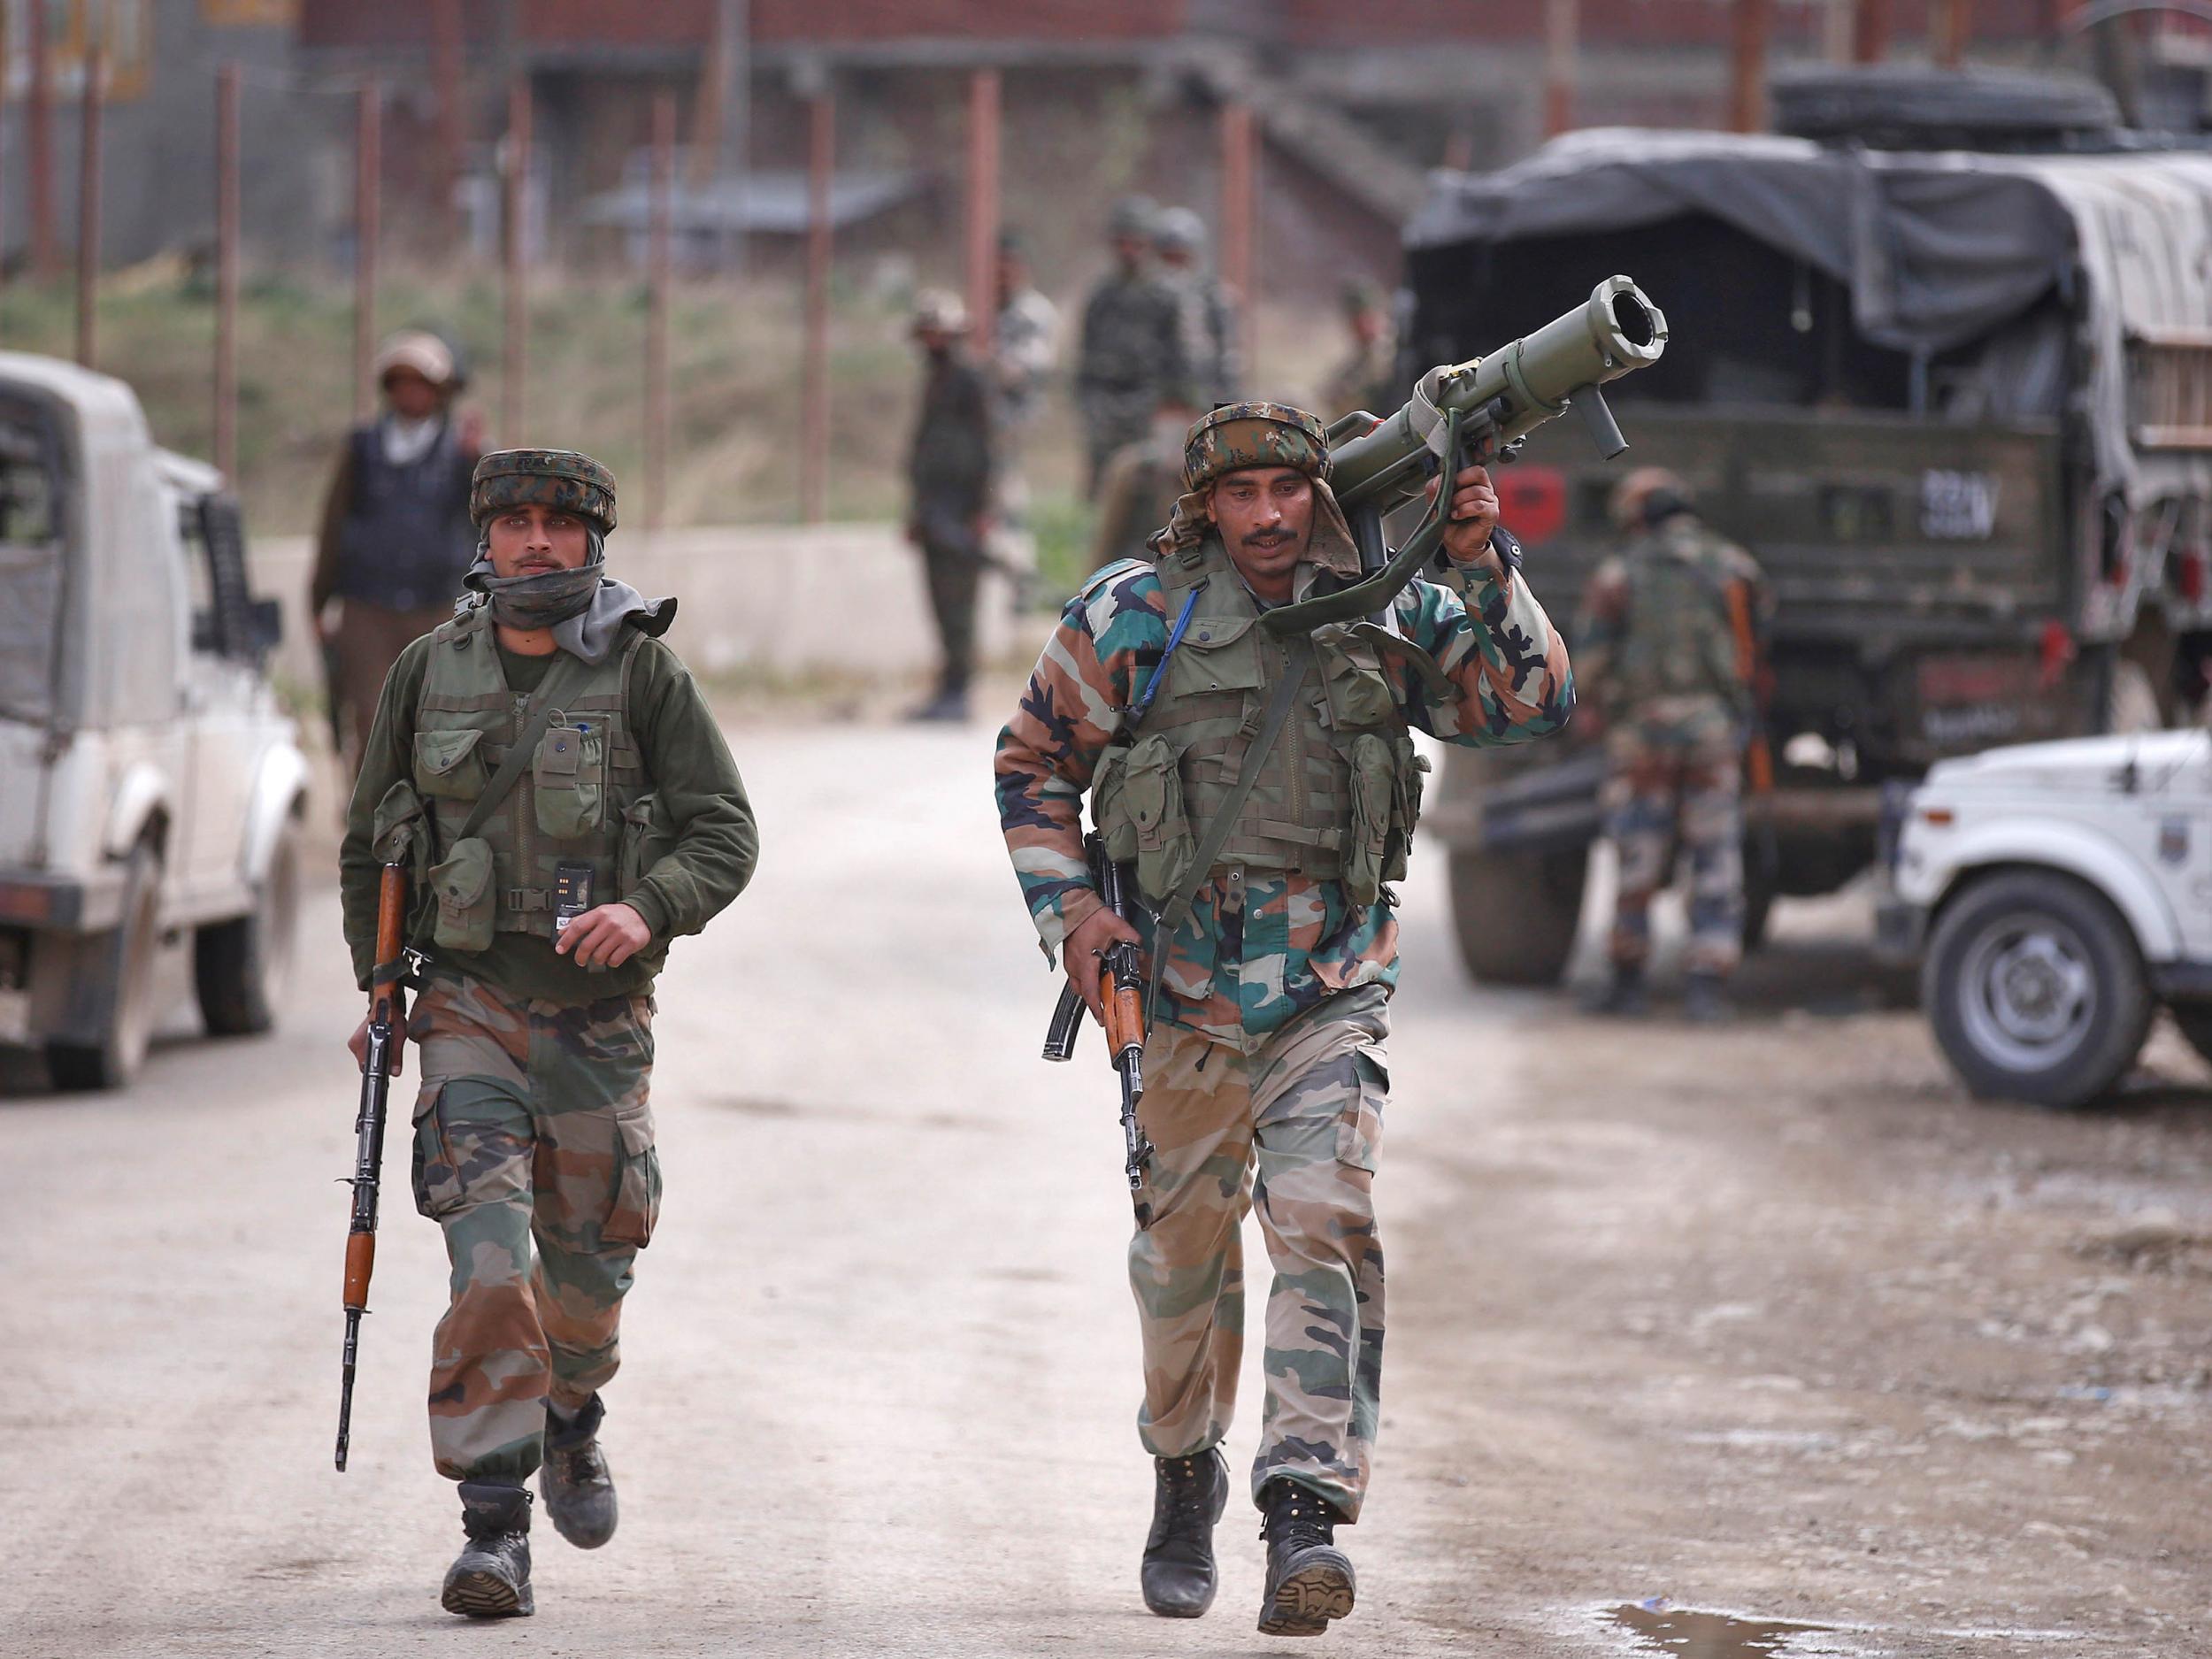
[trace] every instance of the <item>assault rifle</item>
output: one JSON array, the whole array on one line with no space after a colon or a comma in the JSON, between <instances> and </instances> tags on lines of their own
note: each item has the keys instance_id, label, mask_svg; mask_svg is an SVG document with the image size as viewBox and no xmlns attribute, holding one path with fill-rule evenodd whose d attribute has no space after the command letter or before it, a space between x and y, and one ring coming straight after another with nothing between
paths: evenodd
<instances>
[{"instance_id":1,"label":"assault rifle","mask_svg":"<svg viewBox=\"0 0 2212 1659\"><path fill-rule=\"evenodd\" d=\"M1138 1122L1137 1109L1145 1090L1141 1057L1146 1038L1145 993L1141 948L1125 940L1110 946L1102 955L1098 985L1110 1060L1119 1076L1126 1177L1139 1227L1148 1225L1151 1209L1141 1197L1144 1172L1156 1151ZM1144 920L1131 896L1132 887L1120 867L1107 857L1102 838L1094 833L1085 841L1093 883L1108 908L1139 932L1144 932ZM1071 978L1063 988L1052 1017L1043 1050L1043 1058L1061 1063L1071 1059L1087 1005Z\"/></svg>"},{"instance_id":2,"label":"assault rifle","mask_svg":"<svg viewBox=\"0 0 2212 1659\"><path fill-rule=\"evenodd\" d=\"M353 1201L345 1254L342 1298L346 1324L342 1365L342 1392L334 1462L339 1472L347 1469L350 1417L360 1327L373 1269L380 1174L390 1082L404 1041L404 993L402 982L411 954L403 949L408 885L407 867L399 862L384 864L380 879L375 956L357 1131L357 1164L350 1182Z\"/></svg>"}]
</instances>

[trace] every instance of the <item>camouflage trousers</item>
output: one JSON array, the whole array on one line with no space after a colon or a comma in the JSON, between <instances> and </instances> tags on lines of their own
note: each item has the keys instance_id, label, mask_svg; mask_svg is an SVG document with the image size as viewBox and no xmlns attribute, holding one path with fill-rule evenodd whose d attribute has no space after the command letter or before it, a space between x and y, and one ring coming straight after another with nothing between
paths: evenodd
<instances>
[{"instance_id":1,"label":"camouflage trousers","mask_svg":"<svg viewBox=\"0 0 2212 1659\"><path fill-rule=\"evenodd\" d=\"M1649 905L1670 879L1678 844L1688 859L1690 941L1686 960L1691 972L1728 974L1740 960L1744 914L1740 763L1733 723L1678 741L1675 733L1617 728L1607 736L1609 772L1604 795L1608 831L1618 862L1618 889L1609 953L1617 964L1641 964L1650 954Z\"/></svg>"},{"instance_id":2,"label":"camouflage trousers","mask_svg":"<svg viewBox=\"0 0 2212 1659\"><path fill-rule=\"evenodd\" d=\"M662 1187L647 1092L653 1055L650 997L622 995L578 1005L515 999L480 981L439 977L426 986L409 1021L423 1075L415 1116L412 1168L419 1210L442 1225L451 1264L450 1305L434 1333L428 1401L432 1448L438 1471L452 1479L525 1482L540 1463L548 1402L573 1413L613 1378L618 1364L618 1325L636 1252L650 1240Z\"/></svg>"},{"instance_id":3,"label":"camouflage trousers","mask_svg":"<svg viewBox=\"0 0 2212 1659\"><path fill-rule=\"evenodd\" d=\"M1373 987L1332 997L1247 1054L1183 1027L1156 1024L1145 1049L1147 1087L1139 1116L1156 1148L1144 1196L1154 1218L1131 1241L1128 1269L1140 1314L1145 1365L1140 1439L1155 1456L1184 1456L1219 1442L1232 1424L1243 1340L1242 1218L1256 1208L1274 1271L1265 1317L1266 1402L1251 1486L1284 1476L1316 1492L1353 1521L1361 1509L1377 1426L1384 1319L1384 1271L1371 1188L1387 1088L1384 1048L1388 1020L1384 992Z\"/></svg>"}]
</instances>

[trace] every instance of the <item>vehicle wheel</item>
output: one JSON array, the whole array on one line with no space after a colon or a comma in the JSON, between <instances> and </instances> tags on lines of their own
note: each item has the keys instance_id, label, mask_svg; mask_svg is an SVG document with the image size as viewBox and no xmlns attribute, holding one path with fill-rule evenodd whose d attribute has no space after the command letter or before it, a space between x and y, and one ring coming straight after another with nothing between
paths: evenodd
<instances>
[{"instance_id":1,"label":"vehicle wheel","mask_svg":"<svg viewBox=\"0 0 2212 1659\"><path fill-rule=\"evenodd\" d=\"M74 1092L115 1089L128 1086L144 1059L154 1023L154 971L159 946L158 913L161 866L158 852L143 843L132 853L126 884L122 923L111 933L104 966L109 983L115 987L107 1013L107 1029L97 1042L88 1044L55 1041L45 1046L49 1074L56 1088Z\"/></svg>"},{"instance_id":2,"label":"vehicle wheel","mask_svg":"<svg viewBox=\"0 0 2212 1659\"><path fill-rule=\"evenodd\" d=\"M1455 935L1465 966L1477 980L1494 985L1546 986L1557 984L1566 969L1577 937L1588 858L1587 849L1494 853L1454 851L1449 863L1450 895Z\"/></svg>"},{"instance_id":3,"label":"vehicle wheel","mask_svg":"<svg viewBox=\"0 0 2212 1659\"><path fill-rule=\"evenodd\" d=\"M2208 1062L2212 1062L2212 1003L2172 1003L2169 1008L2180 1032L2193 1049Z\"/></svg>"},{"instance_id":4,"label":"vehicle wheel","mask_svg":"<svg viewBox=\"0 0 2212 1659\"><path fill-rule=\"evenodd\" d=\"M1974 1094L2059 1108L2078 1106L2108 1091L2140 1052L2154 1008L2137 945L2124 920L2101 895L2077 879L2051 872L2016 872L1979 880L1945 906L1924 964L1921 998L1939 1047Z\"/></svg>"},{"instance_id":5,"label":"vehicle wheel","mask_svg":"<svg viewBox=\"0 0 2212 1659\"><path fill-rule=\"evenodd\" d=\"M296 929L300 874L299 833L296 820L288 818L272 851L270 864L257 890L254 911L233 921L198 929L195 941L195 975L197 1001L208 1033L219 1036L257 1034L269 1031L274 1025L277 997L289 972Z\"/></svg>"}]
</instances>

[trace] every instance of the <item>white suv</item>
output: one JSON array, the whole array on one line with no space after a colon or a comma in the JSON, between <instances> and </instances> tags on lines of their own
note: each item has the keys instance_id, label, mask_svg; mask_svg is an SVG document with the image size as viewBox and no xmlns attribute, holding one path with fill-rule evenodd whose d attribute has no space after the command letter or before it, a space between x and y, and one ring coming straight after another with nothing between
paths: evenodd
<instances>
[{"instance_id":1,"label":"white suv","mask_svg":"<svg viewBox=\"0 0 2212 1659\"><path fill-rule=\"evenodd\" d=\"M2135 1061L2159 1004L2169 1005L2191 1044L2212 1058L2212 734L2199 729L2100 737L2007 748L1938 764L1909 799L1898 833L1893 877L1907 930L1924 938L1923 1004L1945 1055L1976 1094L2064 1107L2105 1093Z\"/></svg>"},{"instance_id":2,"label":"white suv","mask_svg":"<svg viewBox=\"0 0 2212 1659\"><path fill-rule=\"evenodd\" d=\"M298 828L308 775L292 722L279 708L261 667L275 633L275 605L250 596L240 514L213 470L157 449L128 386L53 359L0 352L0 1043L43 1048L54 1082L65 1088L115 1087L131 1080L160 1015L163 953L189 949L200 1009L211 1033L265 1031L293 941L299 878Z\"/></svg>"}]
</instances>

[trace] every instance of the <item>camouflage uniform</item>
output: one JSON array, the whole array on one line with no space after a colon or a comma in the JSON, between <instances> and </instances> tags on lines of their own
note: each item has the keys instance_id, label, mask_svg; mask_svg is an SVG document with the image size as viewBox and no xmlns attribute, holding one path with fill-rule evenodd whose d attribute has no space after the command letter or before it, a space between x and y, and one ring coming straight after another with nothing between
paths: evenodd
<instances>
[{"instance_id":1,"label":"camouflage uniform","mask_svg":"<svg viewBox=\"0 0 2212 1659\"><path fill-rule=\"evenodd\" d=\"M1347 285L1344 296L1348 327L1363 316L1373 319L1377 326L1373 337L1363 340L1355 331L1348 355L1333 369L1324 390L1324 407L1329 419L1362 408L1375 414L1388 414L1404 403L1410 388L1398 383L1396 335L1385 313L1383 296L1371 284L1361 279Z\"/></svg>"},{"instance_id":2,"label":"camouflage uniform","mask_svg":"<svg viewBox=\"0 0 2212 1659\"><path fill-rule=\"evenodd\" d=\"M1154 227L1154 242L1161 261L1160 280L1175 299L1183 358L1202 409L1236 397L1242 374L1237 333L1237 307L1227 288L1202 263L1206 236L1202 221L1190 209L1177 207L1161 211Z\"/></svg>"},{"instance_id":3,"label":"camouflage uniform","mask_svg":"<svg viewBox=\"0 0 2212 1659\"><path fill-rule=\"evenodd\" d=\"M1091 562L1094 572L1121 559L1147 557L1146 545L1150 536L1168 525L1176 502L1183 492L1181 432L1157 428L1143 442L1125 447L1113 457L1100 489Z\"/></svg>"},{"instance_id":4,"label":"camouflage uniform","mask_svg":"<svg viewBox=\"0 0 2212 1659\"><path fill-rule=\"evenodd\" d=\"M1640 967L1650 955L1650 902L1667 881L1677 841L1690 860L1690 945L1686 962L1691 973L1725 976L1740 958L1743 915L1741 759L1753 665L1744 660L1730 613L1730 586L1743 588L1747 616L1757 618L1766 603L1760 569L1744 550L1717 537L1687 511L1672 513L1597 571L1586 591L1577 649L1586 689L1605 718L1609 774L1605 793L1607 827L1619 862L1618 895L1609 953L1617 967Z\"/></svg>"},{"instance_id":5,"label":"camouflage uniform","mask_svg":"<svg viewBox=\"0 0 2212 1659\"><path fill-rule=\"evenodd\" d=\"M430 967L409 1022L422 1070L412 1135L417 1206L442 1226L451 1264L451 1302L434 1340L428 1408L434 1463L457 1481L519 1487L540 1463L549 1405L572 1417L615 1373L619 1305L655 1224L662 1181L647 1087L653 1057L651 987L672 937L699 931L749 879L758 846L751 810L718 728L680 661L656 637L673 612L664 603L624 618L596 664L566 651L526 657L499 644L488 600L477 595L400 657L384 687L340 854L345 933L365 989L373 959L378 870L388 856L412 862L419 903L411 933L429 947ZM508 504L539 501L611 528L614 481L601 467L562 452L506 451L480 462L472 510L480 525ZM619 900L647 922L651 941L618 967L588 969L554 950L556 887L588 869L594 904ZM517 781L471 838L458 835L501 762L550 694L561 707Z\"/></svg>"},{"instance_id":6,"label":"camouflage uniform","mask_svg":"<svg viewBox=\"0 0 2212 1659\"><path fill-rule=\"evenodd\" d=\"M1073 390L1085 430L1087 495L1096 498L1110 459L1121 449L1146 437L1164 391L1189 380L1180 306L1173 291L1143 266L1123 266L1102 280L1086 300Z\"/></svg>"},{"instance_id":7,"label":"camouflage uniform","mask_svg":"<svg viewBox=\"0 0 2212 1659\"><path fill-rule=\"evenodd\" d=\"M924 556L926 580L943 654L938 691L948 695L964 695L973 671L977 604L987 550L983 525L990 509L994 457L991 397L985 376L956 342L926 357L926 375L909 452L910 511L914 537Z\"/></svg>"},{"instance_id":8,"label":"camouflage uniform","mask_svg":"<svg viewBox=\"0 0 2212 1659\"><path fill-rule=\"evenodd\" d=\"M1252 1486L1285 1477L1356 1518L1373 1442L1384 1295L1371 1181L1386 1099L1387 995L1397 977L1398 926L1382 884L1402 874L1422 772L1408 727L1470 747L1528 741L1563 724L1573 696L1564 648L1513 565L1487 558L1411 584L1394 603L1395 646L1337 626L1313 636L1320 661L1212 869L1201 872L1148 968L1159 982L1141 1117L1157 1150L1146 1180L1153 1220L1132 1240L1129 1262L1146 1352L1141 1439L1156 1457L1184 1457L1219 1440L1231 1417L1243 1317L1238 1227L1248 1207L1259 1210L1275 1270L1266 1321L1269 1402ZM1131 859L1148 902L1160 902L1241 756L1288 653L1257 625L1258 608L1192 498L1162 541L1156 564L1124 561L1093 577L1066 608L998 745L995 769L1002 830L1047 956L1099 905L1080 847L1081 800L1087 789L1110 852ZM1272 404L1219 411L1194 429L1185 476L1193 484L1243 465L1320 468L1319 424ZM1356 576L1358 557L1332 496L1317 486L1313 539L1294 579L1300 598ZM1156 669L1166 678L1133 746L1128 710ZM1185 642L1161 670L1173 612L1194 593Z\"/></svg>"}]
</instances>

